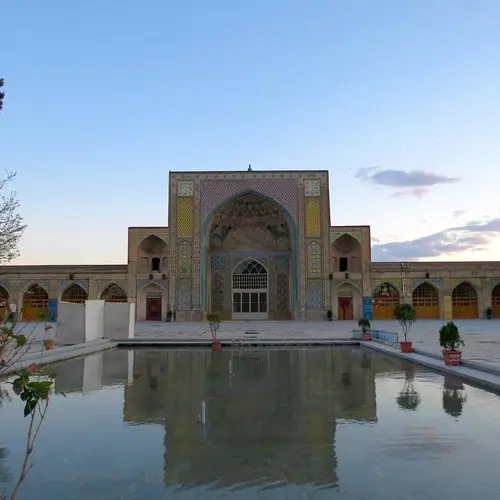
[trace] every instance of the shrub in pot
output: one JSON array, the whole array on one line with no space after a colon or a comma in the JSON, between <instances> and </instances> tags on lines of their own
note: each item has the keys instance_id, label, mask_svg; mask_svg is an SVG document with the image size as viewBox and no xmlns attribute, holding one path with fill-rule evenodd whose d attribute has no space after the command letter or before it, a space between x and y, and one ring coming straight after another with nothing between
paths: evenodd
<instances>
[{"instance_id":1,"label":"shrub in pot","mask_svg":"<svg viewBox=\"0 0 500 500\"><path fill-rule=\"evenodd\" d=\"M358 325L361 329L361 340L365 341L370 340L372 339L370 330L371 328L371 323L369 319L365 318L360 318L358 322Z\"/></svg>"},{"instance_id":2,"label":"shrub in pot","mask_svg":"<svg viewBox=\"0 0 500 500\"><path fill-rule=\"evenodd\" d=\"M446 365L456 366L461 364L462 351L458 349L465 346L464 342L459 332L458 328L453 321L450 321L442 326L439 331L439 343L442 348L443 358Z\"/></svg>"},{"instance_id":3,"label":"shrub in pot","mask_svg":"<svg viewBox=\"0 0 500 500\"><path fill-rule=\"evenodd\" d=\"M212 350L217 351L221 349L221 341L217 339L217 333L220 327L221 323L220 319L218 314L208 314L207 319L209 324L209 328L212 336Z\"/></svg>"},{"instance_id":4,"label":"shrub in pot","mask_svg":"<svg viewBox=\"0 0 500 500\"><path fill-rule=\"evenodd\" d=\"M416 320L416 315L415 308L410 304L403 303L396 306L394 314L400 325L404 336L404 341L400 341L401 352L408 353L412 353L412 341L407 338L409 332L411 328Z\"/></svg>"}]
</instances>

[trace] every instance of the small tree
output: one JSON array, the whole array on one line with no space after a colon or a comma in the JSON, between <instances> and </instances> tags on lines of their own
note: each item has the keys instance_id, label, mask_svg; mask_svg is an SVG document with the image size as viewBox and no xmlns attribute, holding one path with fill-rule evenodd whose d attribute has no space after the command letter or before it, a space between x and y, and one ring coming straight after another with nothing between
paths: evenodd
<instances>
[{"instance_id":1,"label":"small tree","mask_svg":"<svg viewBox=\"0 0 500 500\"><path fill-rule=\"evenodd\" d=\"M217 340L217 333L220 328L221 324L221 322L218 314L211 314L207 316L208 324L209 322L209 327L212 337L213 341Z\"/></svg>"},{"instance_id":2,"label":"small tree","mask_svg":"<svg viewBox=\"0 0 500 500\"><path fill-rule=\"evenodd\" d=\"M407 336L411 328L416 320L416 315L415 308L410 304L403 303L396 306L394 314L400 325L404 336L404 341L407 342Z\"/></svg>"},{"instance_id":3,"label":"small tree","mask_svg":"<svg viewBox=\"0 0 500 500\"><path fill-rule=\"evenodd\" d=\"M439 342L441 347L445 350L449 350L454 351L461 347L466 346L459 332L459 329L452 320L441 327L439 331Z\"/></svg>"}]
</instances>

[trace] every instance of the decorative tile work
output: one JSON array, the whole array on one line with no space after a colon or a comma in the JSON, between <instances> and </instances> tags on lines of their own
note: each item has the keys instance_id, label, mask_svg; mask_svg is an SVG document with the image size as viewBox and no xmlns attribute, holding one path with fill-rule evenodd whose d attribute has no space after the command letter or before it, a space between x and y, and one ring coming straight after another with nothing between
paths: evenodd
<instances>
[{"instance_id":1,"label":"decorative tile work","mask_svg":"<svg viewBox=\"0 0 500 500\"><path fill-rule=\"evenodd\" d=\"M352 237L361 243L362 233L362 232L357 230L349 231L337 231L333 230L335 231L330 231L330 243L332 243L339 238L344 235L348 235Z\"/></svg>"},{"instance_id":2,"label":"decorative tile work","mask_svg":"<svg viewBox=\"0 0 500 500\"><path fill-rule=\"evenodd\" d=\"M317 241L312 241L307 244L308 275L308 276L312 278L316 278L321 277L321 246Z\"/></svg>"},{"instance_id":3,"label":"decorative tile work","mask_svg":"<svg viewBox=\"0 0 500 500\"><path fill-rule=\"evenodd\" d=\"M212 312L219 312L227 310L228 308L225 302L225 277L220 273L214 273L212 277L212 295L211 308Z\"/></svg>"},{"instance_id":4,"label":"decorative tile work","mask_svg":"<svg viewBox=\"0 0 500 500\"><path fill-rule=\"evenodd\" d=\"M211 269L214 270L219 270L224 268L226 263L226 261L225 257L219 256L212 256L211 259Z\"/></svg>"},{"instance_id":5,"label":"decorative tile work","mask_svg":"<svg viewBox=\"0 0 500 500\"><path fill-rule=\"evenodd\" d=\"M307 306L308 310L314 310L323 309L323 288L322 284L320 280L308 281L307 292Z\"/></svg>"},{"instance_id":6,"label":"decorative tile work","mask_svg":"<svg viewBox=\"0 0 500 500\"><path fill-rule=\"evenodd\" d=\"M187 311L191 310L191 281L179 281L177 291L178 291L177 300L177 310L182 311Z\"/></svg>"},{"instance_id":7,"label":"decorative tile work","mask_svg":"<svg viewBox=\"0 0 500 500\"><path fill-rule=\"evenodd\" d=\"M202 258L206 263L206 256L201 254L201 230L200 207L200 193L199 184L197 181L194 185L194 226L193 249L193 282L192 299L193 303L192 305L194 310L201 310L201 273L200 271Z\"/></svg>"},{"instance_id":8,"label":"decorative tile work","mask_svg":"<svg viewBox=\"0 0 500 500\"><path fill-rule=\"evenodd\" d=\"M283 273L278 273L276 280L277 284L276 285L276 311L284 311L289 309L288 288L288 276Z\"/></svg>"},{"instance_id":9,"label":"decorative tile work","mask_svg":"<svg viewBox=\"0 0 500 500\"><path fill-rule=\"evenodd\" d=\"M420 279L414 279L413 282L413 287L414 289L418 287L420 285L425 282L427 282L433 285L438 288L442 288L442 278L438 278L422 279L418 278Z\"/></svg>"},{"instance_id":10,"label":"decorative tile work","mask_svg":"<svg viewBox=\"0 0 500 500\"><path fill-rule=\"evenodd\" d=\"M320 184L320 180L305 180L304 182L305 196L308 197L319 197L321 192Z\"/></svg>"},{"instance_id":11,"label":"decorative tile work","mask_svg":"<svg viewBox=\"0 0 500 500\"><path fill-rule=\"evenodd\" d=\"M59 280L59 290L62 290L73 284L75 284L81 287L86 290L88 290L89 284L88 280L77 280L79 281L71 280Z\"/></svg>"},{"instance_id":12,"label":"decorative tile work","mask_svg":"<svg viewBox=\"0 0 500 500\"><path fill-rule=\"evenodd\" d=\"M31 286L36 285L40 286L42 288L48 293L49 293L50 285L50 280L19 280L18 284L16 284L16 288L24 294ZM13 283L12 279L10 283ZM11 289L11 294L13 293Z\"/></svg>"},{"instance_id":13,"label":"decorative tile work","mask_svg":"<svg viewBox=\"0 0 500 500\"><path fill-rule=\"evenodd\" d=\"M179 243L178 258L178 274L180 278L187 278L191 276L192 264L192 244L188 241L183 241Z\"/></svg>"},{"instance_id":14,"label":"decorative tile work","mask_svg":"<svg viewBox=\"0 0 500 500\"><path fill-rule=\"evenodd\" d=\"M189 197L193 196L194 192L194 181L178 181L177 184L177 196L182 197Z\"/></svg>"},{"instance_id":15,"label":"decorative tile work","mask_svg":"<svg viewBox=\"0 0 500 500\"><path fill-rule=\"evenodd\" d=\"M287 256L285 257L277 257L274 259L275 267L276 269L281 270L288 270L289 266L289 257Z\"/></svg>"},{"instance_id":16,"label":"decorative tile work","mask_svg":"<svg viewBox=\"0 0 500 500\"><path fill-rule=\"evenodd\" d=\"M181 237L187 237L192 236L193 230L193 207L192 198L179 198L177 201L177 235Z\"/></svg>"},{"instance_id":17,"label":"decorative tile work","mask_svg":"<svg viewBox=\"0 0 500 500\"><path fill-rule=\"evenodd\" d=\"M311 197L306 199L306 237L317 237L321 236L321 218L320 199L316 197Z\"/></svg>"},{"instance_id":18,"label":"decorative tile work","mask_svg":"<svg viewBox=\"0 0 500 500\"><path fill-rule=\"evenodd\" d=\"M450 282L453 288L454 288L462 283L468 283L475 287L479 289L481 285L481 280L478 278L463 278L465 279L457 278L451 278Z\"/></svg>"},{"instance_id":19,"label":"decorative tile work","mask_svg":"<svg viewBox=\"0 0 500 500\"><path fill-rule=\"evenodd\" d=\"M246 191L253 191L261 194L279 203L296 219L297 217L297 181L292 178L282 178L281 174L277 174L275 178L251 178L241 179L221 178L220 180L210 179L200 179L201 206L201 216L202 220L218 206L221 202Z\"/></svg>"}]
</instances>

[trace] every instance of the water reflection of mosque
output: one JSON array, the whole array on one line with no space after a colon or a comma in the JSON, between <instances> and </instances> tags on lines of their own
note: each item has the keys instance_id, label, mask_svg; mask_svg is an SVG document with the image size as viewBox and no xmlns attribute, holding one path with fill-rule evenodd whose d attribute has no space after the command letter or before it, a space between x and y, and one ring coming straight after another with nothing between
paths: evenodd
<instances>
[{"instance_id":1,"label":"water reflection of mosque","mask_svg":"<svg viewBox=\"0 0 500 500\"><path fill-rule=\"evenodd\" d=\"M334 348L330 349L225 350L213 354L207 350L115 350L59 365L56 389L66 392L77 390L80 383L82 392L121 382L124 386L124 422L136 424L157 424L165 426L164 481L168 484L204 484L218 481L220 486L230 486L254 481L329 484L337 484L335 438L337 421L344 419L367 422L376 421L375 374L387 370L387 362L383 358L363 356L358 349Z\"/></svg>"}]
</instances>

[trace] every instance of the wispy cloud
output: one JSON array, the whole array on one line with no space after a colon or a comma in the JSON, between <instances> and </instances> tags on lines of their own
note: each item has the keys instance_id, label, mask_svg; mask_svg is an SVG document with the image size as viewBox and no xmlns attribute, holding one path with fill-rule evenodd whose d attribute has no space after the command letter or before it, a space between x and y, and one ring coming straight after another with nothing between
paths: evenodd
<instances>
[{"instance_id":1,"label":"wispy cloud","mask_svg":"<svg viewBox=\"0 0 500 500\"><path fill-rule=\"evenodd\" d=\"M415 260L468 251L481 251L500 233L500 218L495 218L485 222L473 221L464 225L449 228L436 233L411 240L375 244L372 248L373 261L396 261Z\"/></svg>"},{"instance_id":2,"label":"wispy cloud","mask_svg":"<svg viewBox=\"0 0 500 500\"><path fill-rule=\"evenodd\" d=\"M408 189L407 191L398 191L393 194L397 197L410 195L421 198L429 192L428 188L434 185L455 183L461 181L461 178L455 177L449 177L422 170L416 170L408 171L392 169L381 169L378 167L363 167L356 172L355 177L363 181L379 186Z\"/></svg>"},{"instance_id":3,"label":"wispy cloud","mask_svg":"<svg viewBox=\"0 0 500 500\"><path fill-rule=\"evenodd\" d=\"M452 214L454 218L458 218L465 214L468 211L464 210L456 210L452 212Z\"/></svg>"}]
</instances>

